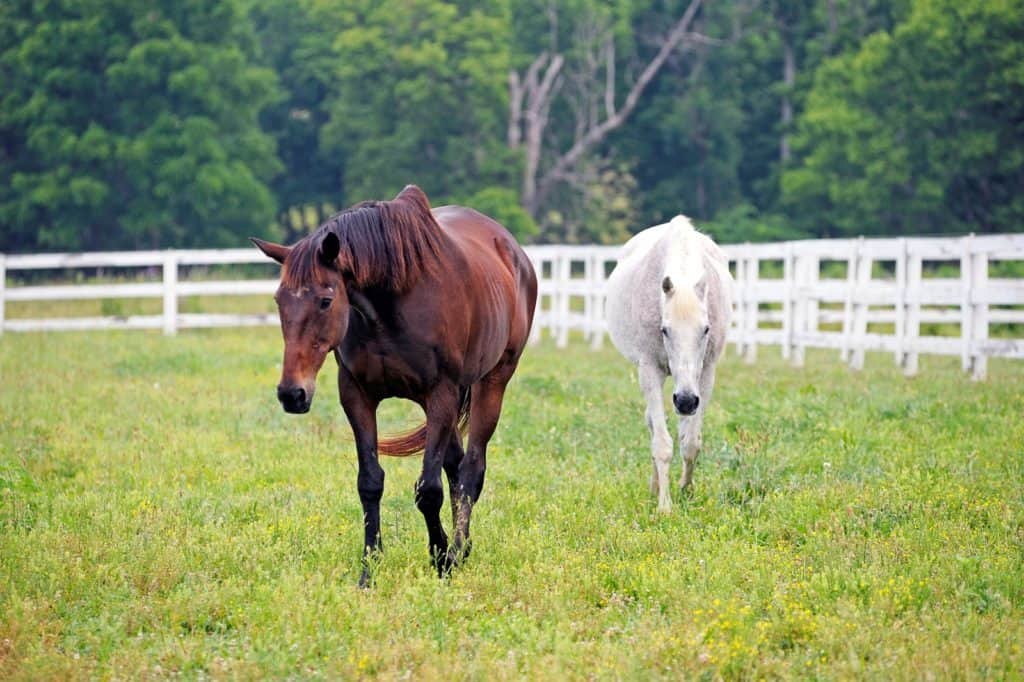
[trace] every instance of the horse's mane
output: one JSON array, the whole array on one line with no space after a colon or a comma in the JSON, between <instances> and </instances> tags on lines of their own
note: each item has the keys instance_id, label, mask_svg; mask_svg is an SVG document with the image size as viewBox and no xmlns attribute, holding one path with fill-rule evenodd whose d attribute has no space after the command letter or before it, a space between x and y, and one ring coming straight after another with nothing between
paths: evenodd
<instances>
[{"instance_id":1,"label":"horse's mane","mask_svg":"<svg viewBox=\"0 0 1024 682\"><path fill-rule=\"evenodd\" d=\"M705 238L694 227L688 218L679 214L667 224L667 233L668 243L665 273L671 276L680 284L692 285L703 277L705 270Z\"/></svg>"},{"instance_id":2,"label":"horse's mane","mask_svg":"<svg viewBox=\"0 0 1024 682\"><path fill-rule=\"evenodd\" d=\"M378 286L399 293L405 292L426 273L436 272L440 267L443 237L440 227L432 215L428 198L418 187L409 184L394 200L361 202L332 216L312 233L295 244L285 261L282 276L282 283L291 288L299 288L310 284L327 282L331 266L320 257L321 245L329 233L336 236L341 247L333 266L342 271L359 288Z\"/></svg>"}]
</instances>

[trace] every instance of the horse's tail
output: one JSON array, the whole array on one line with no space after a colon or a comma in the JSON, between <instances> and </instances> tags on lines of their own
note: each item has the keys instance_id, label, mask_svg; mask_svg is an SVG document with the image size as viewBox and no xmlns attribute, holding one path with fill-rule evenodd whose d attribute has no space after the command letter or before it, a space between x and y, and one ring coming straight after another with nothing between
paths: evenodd
<instances>
[{"instance_id":1,"label":"horse's tail","mask_svg":"<svg viewBox=\"0 0 1024 682\"><path fill-rule=\"evenodd\" d=\"M423 453L426 444L427 424L425 423L409 431L378 439L378 452L383 455L404 457ZM470 388L461 389L461 397L458 418L458 429L464 435L468 426L470 406Z\"/></svg>"}]
</instances>

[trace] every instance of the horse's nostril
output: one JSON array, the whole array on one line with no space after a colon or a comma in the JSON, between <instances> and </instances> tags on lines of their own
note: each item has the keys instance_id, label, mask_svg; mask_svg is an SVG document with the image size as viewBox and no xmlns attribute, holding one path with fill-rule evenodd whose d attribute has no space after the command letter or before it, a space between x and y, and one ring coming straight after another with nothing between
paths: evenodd
<instances>
[{"instance_id":1,"label":"horse's nostril","mask_svg":"<svg viewBox=\"0 0 1024 682\"><path fill-rule=\"evenodd\" d=\"M308 393L302 387L278 387L278 398L284 410L289 413L296 414L302 414L308 412L310 408L312 393Z\"/></svg>"},{"instance_id":2,"label":"horse's nostril","mask_svg":"<svg viewBox=\"0 0 1024 682\"><path fill-rule=\"evenodd\" d=\"M673 394L673 403L678 413L685 415L690 415L695 412L699 404L699 397L691 393L685 393L681 394Z\"/></svg>"},{"instance_id":3,"label":"horse's nostril","mask_svg":"<svg viewBox=\"0 0 1024 682\"><path fill-rule=\"evenodd\" d=\"M283 387L278 387L278 398L283 404L290 405L300 405L306 402L306 393L304 389L300 387L293 387L289 388Z\"/></svg>"}]
</instances>

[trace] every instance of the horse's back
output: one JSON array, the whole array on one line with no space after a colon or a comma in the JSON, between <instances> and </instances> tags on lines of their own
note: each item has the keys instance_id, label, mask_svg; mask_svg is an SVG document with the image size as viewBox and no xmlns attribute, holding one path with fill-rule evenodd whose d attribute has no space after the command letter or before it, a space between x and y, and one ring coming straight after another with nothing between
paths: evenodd
<instances>
[{"instance_id":1,"label":"horse's back","mask_svg":"<svg viewBox=\"0 0 1024 682\"><path fill-rule=\"evenodd\" d=\"M532 262L509 231L494 219L474 209L455 205L447 205L433 209L433 215L449 237L454 241L469 260L481 262L485 268L492 268L499 263L514 279L518 290L528 299L531 319L537 291L537 281Z\"/></svg>"},{"instance_id":2,"label":"horse's back","mask_svg":"<svg viewBox=\"0 0 1024 682\"><path fill-rule=\"evenodd\" d=\"M635 364L646 358L657 356L660 348L660 314L659 283L665 266L666 250L659 247L668 234L668 223L645 229L629 240L623 248L618 262L607 283L607 314L610 338L618 350Z\"/></svg>"},{"instance_id":3,"label":"horse's back","mask_svg":"<svg viewBox=\"0 0 1024 682\"><path fill-rule=\"evenodd\" d=\"M725 320L726 327L731 311L732 281L725 252L709 237L694 229L687 218L679 215L668 222L650 227L638 233L623 246L619 261L608 282L608 311L609 335L620 352L634 362L658 356L663 352L660 335L661 318L660 303L661 282L667 270L679 269L679 262L686 263L685 269L708 272L709 306L712 317ZM680 249L693 252L680 253Z\"/></svg>"},{"instance_id":4,"label":"horse's back","mask_svg":"<svg viewBox=\"0 0 1024 682\"><path fill-rule=\"evenodd\" d=\"M463 294L478 298L480 315L500 317L508 322L507 345L520 352L527 342L533 319L537 295L537 280L531 261L512 235L497 221L471 208L449 205L433 208L433 215L448 237L460 252L465 263L464 271L456 274L454 284ZM496 297L495 292L506 292Z\"/></svg>"}]
</instances>

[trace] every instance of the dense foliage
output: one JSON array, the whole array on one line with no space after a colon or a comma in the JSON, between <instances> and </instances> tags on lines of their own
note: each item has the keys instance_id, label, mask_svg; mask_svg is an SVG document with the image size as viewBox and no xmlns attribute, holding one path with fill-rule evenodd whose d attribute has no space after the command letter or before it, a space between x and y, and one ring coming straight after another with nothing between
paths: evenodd
<instances>
[{"instance_id":1,"label":"dense foliage","mask_svg":"<svg viewBox=\"0 0 1024 682\"><path fill-rule=\"evenodd\" d=\"M409 0L245 0L187 1L9 0L0 8L0 251L60 250L239 245L251 233L294 239L339 207L364 199L388 197L410 181L423 186L435 203L464 202L491 213L528 241L618 242L639 229L682 211L704 222L723 241L819 236L1018 231L1024 209L1024 0L804 0L785 2L673 0L603 3L592 0Z\"/></svg>"}]
</instances>

